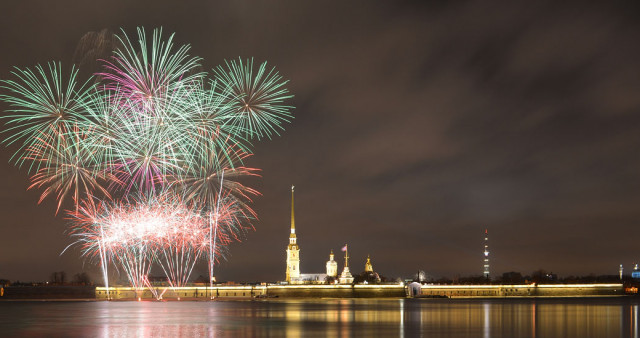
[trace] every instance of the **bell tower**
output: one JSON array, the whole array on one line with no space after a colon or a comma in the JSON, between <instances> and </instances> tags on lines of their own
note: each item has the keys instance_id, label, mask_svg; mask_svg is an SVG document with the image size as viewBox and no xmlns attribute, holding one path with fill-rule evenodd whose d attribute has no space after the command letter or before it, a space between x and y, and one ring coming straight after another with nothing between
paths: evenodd
<instances>
[{"instance_id":1,"label":"bell tower","mask_svg":"<svg viewBox=\"0 0 640 338\"><path fill-rule=\"evenodd\" d=\"M291 191L291 231L289 239L289 243L286 252L287 256L286 277L286 282L290 283L300 278L300 271L299 267L300 263L299 249L295 232L294 202L294 187L292 184Z\"/></svg>"},{"instance_id":2,"label":"bell tower","mask_svg":"<svg viewBox=\"0 0 640 338\"><path fill-rule=\"evenodd\" d=\"M334 279L337 275L337 263L334 259L334 254L332 249L330 253L330 258L328 262L327 260L326 267L326 272L327 276L334 277Z\"/></svg>"}]
</instances>

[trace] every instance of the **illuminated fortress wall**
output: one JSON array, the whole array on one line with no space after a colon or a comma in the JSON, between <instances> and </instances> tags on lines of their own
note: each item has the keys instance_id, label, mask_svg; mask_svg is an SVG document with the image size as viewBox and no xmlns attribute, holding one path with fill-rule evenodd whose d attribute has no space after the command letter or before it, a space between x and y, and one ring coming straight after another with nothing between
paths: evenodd
<instances>
[{"instance_id":1,"label":"illuminated fortress wall","mask_svg":"<svg viewBox=\"0 0 640 338\"><path fill-rule=\"evenodd\" d=\"M269 296L287 297L343 297L347 298L352 297L360 298L389 297L406 297L406 290L404 285L395 284L391 285L342 285L338 284L336 285L268 285L268 292Z\"/></svg>"},{"instance_id":2,"label":"illuminated fortress wall","mask_svg":"<svg viewBox=\"0 0 640 338\"><path fill-rule=\"evenodd\" d=\"M245 286L183 287L179 288L157 287L154 291L162 295L162 299L170 300L179 298L193 300L206 300L212 297L219 298L285 297L338 298L365 298L404 297L412 293L403 285L267 285ZM587 297L620 296L626 295L622 284L577 284L573 285L555 284L540 285L421 285L419 297L481 298L553 297ZM109 292L112 299L130 300L137 299L155 299L153 293L147 289L136 292L132 287L110 287ZM95 293L97 299L107 299L106 288L97 286Z\"/></svg>"},{"instance_id":3,"label":"illuminated fortress wall","mask_svg":"<svg viewBox=\"0 0 640 338\"><path fill-rule=\"evenodd\" d=\"M163 299L185 299L196 300L200 299L204 300L209 299L213 296L217 298L285 297L406 297L405 285L393 285L271 285L249 286L216 286L212 288L206 287L185 287L177 288L159 287L154 290L161 295ZM109 287L109 294L112 299L155 299L154 293L147 289L137 291L130 287ZM103 287L96 287L96 299L107 299L107 290Z\"/></svg>"},{"instance_id":4,"label":"illuminated fortress wall","mask_svg":"<svg viewBox=\"0 0 640 338\"><path fill-rule=\"evenodd\" d=\"M266 286L217 286L212 288L211 287L178 287L174 288L166 287L157 287L153 290L158 294L162 294L162 299L175 299L179 298L192 299L199 299L206 300L212 297L221 298L233 298L244 297L248 298L265 295ZM156 299L156 297L149 289L145 289L136 291L133 287L109 287L109 297L112 299L130 300L139 298L144 299ZM103 287L96 287L95 295L97 299L107 299L107 288Z\"/></svg>"},{"instance_id":5,"label":"illuminated fortress wall","mask_svg":"<svg viewBox=\"0 0 640 338\"><path fill-rule=\"evenodd\" d=\"M519 285L427 285L421 285L420 296L468 298L485 297L589 297L625 295L624 291L623 284L577 284L573 285L557 284L547 284L535 285L531 284Z\"/></svg>"}]
</instances>

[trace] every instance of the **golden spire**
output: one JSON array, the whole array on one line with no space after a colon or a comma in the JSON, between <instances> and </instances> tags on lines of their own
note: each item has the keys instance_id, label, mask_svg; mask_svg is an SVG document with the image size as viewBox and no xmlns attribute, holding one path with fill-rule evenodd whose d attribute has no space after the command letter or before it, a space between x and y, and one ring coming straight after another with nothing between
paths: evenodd
<instances>
[{"instance_id":1,"label":"golden spire","mask_svg":"<svg viewBox=\"0 0 640 338\"><path fill-rule=\"evenodd\" d=\"M291 233L294 234L295 234L295 227L294 208L294 185L292 185L291 190Z\"/></svg>"}]
</instances>

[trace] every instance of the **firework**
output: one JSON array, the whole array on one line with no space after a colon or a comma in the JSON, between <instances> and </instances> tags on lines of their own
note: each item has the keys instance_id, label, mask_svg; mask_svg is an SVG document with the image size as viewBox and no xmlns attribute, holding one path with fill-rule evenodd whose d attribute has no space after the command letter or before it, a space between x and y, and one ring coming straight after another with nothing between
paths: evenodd
<instances>
[{"instance_id":1,"label":"firework","mask_svg":"<svg viewBox=\"0 0 640 338\"><path fill-rule=\"evenodd\" d=\"M4 94L0 95L0 99L10 104L9 114L2 116L5 120L7 125L6 133L10 133L3 141L8 144L19 143L19 150L14 156L15 163L20 166L31 156L25 156L24 150L33 147L38 147L40 142L51 142L50 147L54 149L58 147L57 141L73 128L77 121L82 119L83 106L86 102L93 87L88 84L90 80L80 85L77 80L78 71L75 67L71 69L68 79L64 79L61 63L48 63L47 69L40 65L35 66L35 70L15 68L12 74L17 78L13 80L4 80L1 87L8 91L9 95ZM40 155L45 159L55 155L45 152ZM35 161L35 170L37 170L40 161ZM29 170L34 169L33 162Z\"/></svg>"},{"instance_id":2,"label":"firework","mask_svg":"<svg viewBox=\"0 0 640 338\"><path fill-rule=\"evenodd\" d=\"M66 196L71 193L74 202L79 201L81 196L93 194L97 191L109 199L110 195L102 183L109 179L117 181L116 177L111 177L110 173L95 170L97 164L90 148L84 140L86 136L75 125L73 129L61 135L53 135L42 133L38 142L33 143L26 151L25 159L36 162L39 169L31 178L32 183L29 189L44 187L39 203L52 192L56 193L58 202L56 212L58 211Z\"/></svg>"},{"instance_id":3,"label":"firework","mask_svg":"<svg viewBox=\"0 0 640 338\"><path fill-rule=\"evenodd\" d=\"M292 97L284 86L286 83L274 68L267 70L267 62L262 63L254 73L253 59L246 60L243 64L242 59L225 61L226 68L219 65L215 70L215 77L223 86L230 89L234 95L238 107L235 113L231 118L231 123L238 126L248 138L257 138L270 137L274 134L279 135L277 131L283 129L282 123L287 122L291 119L290 106L283 104L286 100Z\"/></svg>"},{"instance_id":4,"label":"firework","mask_svg":"<svg viewBox=\"0 0 640 338\"><path fill-rule=\"evenodd\" d=\"M212 261L218 260L226 245L237 238L238 233L246 229L247 216L232 197L224 196L216 202L216 210L205 212L185 202L177 196L167 192L157 197L144 197L118 202L105 202L99 200L93 203L82 202L77 211L69 212L72 225L72 237L76 238L75 244L80 246L84 255L91 258L99 258L101 266L105 266L107 261L115 261L127 276L132 286L138 290L145 288L148 275L153 264L157 264L164 271L170 287L180 287L186 284L198 259L208 252Z\"/></svg>"},{"instance_id":5,"label":"firework","mask_svg":"<svg viewBox=\"0 0 640 338\"><path fill-rule=\"evenodd\" d=\"M105 61L105 72L97 74L106 80L111 88L118 88L124 91L125 95L132 100L142 108L154 109L154 102L167 96L170 92L183 83L197 80L202 77L203 73L190 73L199 66L199 58L189 56L187 51L191 48L187 45L181 46L173 52L173 34L166 41L162 41L162 29L153 30L150 46L143 28L138 28L138 45L133 44L124 32L121 36L117 36L123 47L115 50L112 59Z\"/></svg>"},{"instance_id":6,"label":"firework","mask_svg":"<svg viewBox=\"0 0 640 338\"><path fill-rule=\"evenodd\" d=\"M66 78L59 63L13 71L15 79L2 81L2 86L8 93L0 96L10 107L5 116L5 144L18 143L18 150L11 159L18 166L28 163L32 188L42 190L40 201L50 196L55 196L58 211L67 202L72 235L84 256L97 261L108 287L107 271L109 264L124 273L137 291L150 286L148 276L153 266L160 267L172 287L185 286L196 263L201 260L207 261L212 280L214 263L223 257L228 244L239 239L257 216L248 204L259 192L241 182L244 177L257 176L258 169L246 167L244 162L251 154L251 140L275 136L292 117L286 100L292 97L284 86L287 82L272 68L268 70L266 62L255 68L252 60L225 61L225 66L214 68L212 80L200 71L200 58L189 55L189 45L174 46L174 35L164 39L160 29L154 30L149 40L143 28L138 28L136 44L124 34L116 37L120 42L112 57L102 61L105 69L83 83L77 80L78 70L74 67Z\"/></svg>"}]
</instances>

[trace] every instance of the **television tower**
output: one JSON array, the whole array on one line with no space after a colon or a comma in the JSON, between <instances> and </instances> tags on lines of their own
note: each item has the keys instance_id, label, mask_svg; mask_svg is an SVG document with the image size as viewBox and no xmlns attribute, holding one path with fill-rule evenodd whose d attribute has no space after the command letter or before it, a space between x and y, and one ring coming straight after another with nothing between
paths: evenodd
<instances>
[{"instance_id":1,"label":"television tower","mask_svg":"<svg viewBox=\"0 0 640 338\"><path fill-rule=\"evenodd\" d=\"M488 229L485 229L484 248L484 253L483 251L484 257L484 267L483 276L487 279L491 278L490 277L489 266L490 268L489 261L488 238Z\"/></svg>"}]
</instances>

